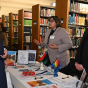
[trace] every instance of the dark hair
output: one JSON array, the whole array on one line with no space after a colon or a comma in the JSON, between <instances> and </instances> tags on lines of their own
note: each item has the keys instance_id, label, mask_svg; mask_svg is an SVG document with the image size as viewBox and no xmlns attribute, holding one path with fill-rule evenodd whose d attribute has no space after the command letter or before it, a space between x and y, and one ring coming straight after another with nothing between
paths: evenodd
<instances>
[{"instance_id":1,"label":"dark hair","mask_svg":"<svg viewBox=\"0 0 88 88\"><path fill-rule=\"evenodd\" d=\"M61 27L61 20L62 19L58 18L58 16L53 16L49 17L49 22L52 17L54 21L55 20L56 25L56 29L57 27Z\"/></svg>"},{"instance_id":2,"label":"dark hair","mask_svg":"<svg viewBox=\"0 0 88 88\"><path fill-rule=\"evenodd\" d=\"M2 30L2 32L6 32L7 30L5 27L4 28L2 23L0 23Z\"/></svg>"}]
</instances>

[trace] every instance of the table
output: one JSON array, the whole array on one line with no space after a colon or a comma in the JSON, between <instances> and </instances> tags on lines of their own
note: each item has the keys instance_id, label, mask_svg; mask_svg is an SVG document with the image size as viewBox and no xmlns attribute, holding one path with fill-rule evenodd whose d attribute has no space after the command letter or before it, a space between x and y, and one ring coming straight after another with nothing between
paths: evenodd
<instances>
[{"instance_id":1,"label":"table","mask_svg":"<svg viewBox=\"0 0 88 88\"><path fill-rule=\"evenodd\" d=\"M15 69L11 67L13 66L9 66L8 65L7 70L10 74L11 79L12 83L14 86L14 88L32 88L27 82L36 80L33 78L35 77L30 77L30 79L26 79L22 77L21 78L21 73L23 72L19 72L19 69ZM57 81L53 82L57 84L58 88L76 88L76 84L75 86L76 82L75 79L76 81L76 78L72 80L75 82L69 83L64 83L62 84L59 82L56 83L56 82ZM19 68L22 69L30 69L34 70L39 68L40 66L40 64L38 63L36 63L36 66L31 66L30 64L28 68L28 65L23 65L27 68ZM53 77L53 75L44 75L42 74L43 79L49 79ZM39 70L34 72L37 74L38 73L41 73L41 70ZM55 76L54 78L56 79ZM61 77L60 75L59 77ZM42 79L41 78L41 80L42 80ZM70 85L69 86L69 84L70 84ZM73 86L75 87L72 87ZM39 88L39 87L38 86L38 88Z\"/></svg>"}]
</instances>

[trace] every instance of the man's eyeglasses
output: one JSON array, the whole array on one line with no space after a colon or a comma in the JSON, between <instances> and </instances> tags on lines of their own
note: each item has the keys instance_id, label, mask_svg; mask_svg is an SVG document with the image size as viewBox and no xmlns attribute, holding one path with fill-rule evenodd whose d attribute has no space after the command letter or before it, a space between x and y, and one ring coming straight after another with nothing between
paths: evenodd
<instances>
[{"instance_id":1,"label":"man's eyeglasses","mask_svg":"<svg viewBox=\"0 0 88 88\"><path fill-rule=\"evenodd\" d=\"M51 23L56 21L53 20L48 21L51 22Z\"/></svg>"}]
</instances>

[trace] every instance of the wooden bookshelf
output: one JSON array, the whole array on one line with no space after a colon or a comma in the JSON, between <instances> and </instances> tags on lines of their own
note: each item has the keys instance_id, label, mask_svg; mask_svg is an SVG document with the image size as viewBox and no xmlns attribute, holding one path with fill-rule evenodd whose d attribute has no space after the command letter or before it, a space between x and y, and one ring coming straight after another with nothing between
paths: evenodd
<instances>
[{"instance_id":1,"label":"wooden bookshelf","mask_svg":"<svg viewBox=\"0 0 88 88\"><path fill-rule=\"evenodd\" d=\"M41 22L40 22L41 20L40 20L42 18L46 20L48 20L49 16L46 15L42 15L42 11L40 10L44 9L47 10L47 9L52 9L52 10L55 10L55 8L54 7L45 7L45 6L42 6L39 4L32 6L32 48L31 48L32 50L36 50L37 51L37 57L36 57L37 59L36 60L39 61L39 52L40 50L38 48L38 46L33 41L34 39L37 39L38 41L40 41L40 36L44 37L45 36L45 31L44 31L44 34L40 34L40 29L41 27L44 27L44 30L45 30L45 28L47 28L48 27L48 21L47 24L45 24L43 23L42 25ZM35 14L36 14L36 15ZM41 24L41 25L40 25Z\"/></svg>"},{"instance_id":2,"label":"wooden bookshelf","mask_svg":"<svg viewBox=\"0 0 88 88\"><path fill-rule=\"evenodd\" d=\"M59 17L59 18L63 18L63 22L62 27L66 29L68 29L68 22L69 10L69 0L56 0L56 6L55 15Z\"/></svg>"},{"instance_id":3,"label":"wooden bookshelf","mask_svg":"<svg viewBox=\"0 0 88 88\"><path fill-rule=\"evenodd\" d=\"M19 50L30 49L31 49L31 35L32 33L31 34L32 28L31 30L32 26L32 21L31 23L32 19L30 15L32 12L28 11L24 11L24 9L21 10L19 10L18 15L18 20L19 18L18 23L18 46ZM29 42L26 42L26 38L28 35L29 39L30 37ZM28 16L24 14L26 14L27 12ZM29 24L26 24L27 23ZM26 48L25 49L25 47L26 47Z\"/></svg>"},{"instance_id":4,"label":"wooden bookshelf","mask_svg":"<svg viewBox=\"0 0 88 88\"><path fill-rule=\"evenodd\" d=\"M18 44L17 46L18 42L18 18L16 18L14 17L19 15L15 14L14 15L11 11L11 13L9 13L9 40L10 46L10 50L14 50L13 43L16 47L17 50L18 48Z\"/></svg>"},{"instance_id":5,"label":"wooden bookshelf","mask_svg":"<svg viewBox=\"0 0 88 88\"><path fill-rule=\"evenodd\" d=\"M13 12L9 13L9 49L12 50L13 38L12 39L13 35L13 13L11 13Z\"/></svg>"},{"instance_id":6,"label":"wooden bookshelf","mask_svg":"<svg viewBox=\"0 0 88 88\"><path fill-rule=\"evenodd\" d=\"M2 15L2 21L3 27L4 27L8 28L9 26L9 16Z\"/></svg>"},{"instance_id":7,"label":"wooden bookshelf","mask_svg":"<svg viewBox=\"0 0 88 88\"><path fill-rule=\"evenodd\" d=\"M69 13L71 13L83 15L87 15L87 13L83 13L79 12L69 11Z\"/></svg>"},{"instance_id":8,"label":"wooden bookshelf","mask_svg":"<svg viewBox=\"0 0 88 88\"><path fill-rule=\"evenodd\" d=\"M2 22L4 28L5 26L5 15L2 15Z\"/></svg>"},{"instance_id":9,"label":"wooden bookshelf","mask_svg":"<svg viewBox=\"0 0 88 88\"><path fill-rule=\"evenodd\" d=\"M79 24L76 24L74 23L74 24L70 24L68 23L68 19L69 19L69 14L75 14L76 17L76 14L77 14L77 16L83 16L83 17L86 17L87 14L83 12L79 11L78 12L75 12L75 11L70 11L69 7L70 8L70 0L56 0L56 13L55 13L58 17L63 18L63 23L62 26L64 28L68 30L70 26L71 28L77 28L81 30L78 30L78 33L80 31L82 32L83 28L85 28L88 27L88 25L86 25L84 24L83 26L82 24L79 25ZM78 2L78 3L84 3L84 4L88 4L88 1L84 1L84 0L71 0L75 2ZM82 36L77 37L75 36L75 37L71 37L71 39L75 39L76 42L76 39L80 39L81 40L82 39ZM77 47L74 47L74 44L73 47L70 50L77 50L78 46ZM71 57L71 58L74 58L74 57ZM77 18L77 19L79 19ZM76 33L76 32L75 32ZM76 34L75 34L76 35ZM71 51L72 52L72 51ZM74 55L75 56L75 55Z\"/></svg>"},{"instance_id":10,"label":"wooden bookshelf","mask_svg":"<svg viewBox=\"0 0 88 88\"><path fill-rule=\"evenodd\" d=\"M78 25L68 24L68 27L88 27L88 25Z\"/></svg>"},{"instance_id":11,"label":"wooden bookshelf","mask_svg":"<svg viewBox=\"0 0 88 88\"><path fill-rule=\"evenodd\" d=\"M3 27L4 27L8 30L6 31L7 35L8 41L8 45L7 49L9 50L9 43L10 45L9 41L9 16L2 15L2 21ZM7 17L8 19L6 19Z\"/></svg>"}]
</instances>

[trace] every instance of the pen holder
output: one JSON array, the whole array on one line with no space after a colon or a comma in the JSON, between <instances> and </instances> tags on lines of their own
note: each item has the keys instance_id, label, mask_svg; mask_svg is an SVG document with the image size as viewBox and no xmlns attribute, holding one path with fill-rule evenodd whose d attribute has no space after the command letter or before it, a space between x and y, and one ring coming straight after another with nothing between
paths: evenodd
<instances>
[{"instance_id":1,"label":"pen holder","mask_svg":"<svg viewBox=\"0 0 88 88\"><path fill-rule=\"evenodd\" d=\"M58 67L54 69L54 77L58 77L59 68Z\"/></svg>"},{"instance_id":2,"label":"pen holder","mask_svg":"<svg viewBox=\"0 0 88 88\"><path fill-rule=\"evenodd\" d=\"M60 66L54 69L54 77L58 77L59 68L60 70L62 66L61 64Z\"/></svg>"},{"instance_id":3,"label":"pen holder","mask_svg":"<svg viewBox=\"0 0 88 88\"><path fill-rule=\"evenodd\" d=\"M44 66L42 61L41 63L40 70L44 70Z\"/></svg>"}]
</instances>

